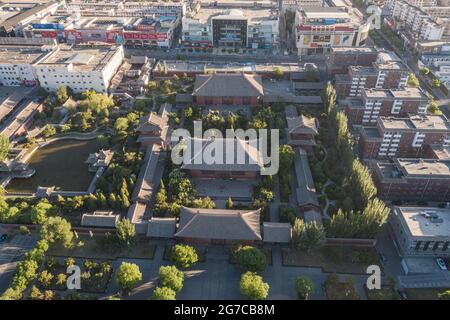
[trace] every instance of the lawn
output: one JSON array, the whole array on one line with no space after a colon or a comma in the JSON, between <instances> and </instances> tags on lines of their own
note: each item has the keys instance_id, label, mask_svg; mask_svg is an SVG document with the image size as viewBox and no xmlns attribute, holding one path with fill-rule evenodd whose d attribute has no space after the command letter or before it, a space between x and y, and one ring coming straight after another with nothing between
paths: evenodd
<instances>
[{"instance_id":1,"label":"lawn","mask_svg":"<svg viewBox=\"0 0 450 320\"><path fill-rule=\"evenodd\" d=\"M113 260L119 258L153 259L156 246L149 243L149 240L145 238L138 238L136 244L129 248L116 246L106 247L102 243L102 239L104 236L96 236L92 238L86 235L82 235L78 238L85 244L82 246L68 249L61 247L51 247L48 251L48 255L52 256L63 257L85 258L100 259L109 259Z\"/></svg>"},{"instance_id":2,"label":"lawn","mask_svg":"<svg viewBox=\"0 0 450 320\"><path fill-rule=\"evenodd\" d=\"M368 265L381 265L378 254L374 248L366 248L346 246L324 246L324 247L308 252L291 248L282 249L283 265L288 266L297 266L318 267L322 268L324 272L335 273L348 273L365 274Z\"/></svg>"},{"instance_id":3,"label":"lawn","mask_svg":"<svg viewBox=\"0 0 450 320\"><path fill-rule=\"evenodd\" d=\"M444 288L440 289L432 288L410 288L405 290L408 300L438 300L437 295L438 297L438 294L450 289L450 288Z\"/></svg>"},{"instance_id":4,"label":"lawn","mask_svg":"<svg viewBox=\"0 0 450 320\"><path fill-rule=\"evenodd\" d=\"M352 278L348 278L344 280L339 280L336 275L332 275L328 277L325 283L325 290L326 296L328 300L359 300L360 298L357 292Z\"/></svg>"}]
</instances>

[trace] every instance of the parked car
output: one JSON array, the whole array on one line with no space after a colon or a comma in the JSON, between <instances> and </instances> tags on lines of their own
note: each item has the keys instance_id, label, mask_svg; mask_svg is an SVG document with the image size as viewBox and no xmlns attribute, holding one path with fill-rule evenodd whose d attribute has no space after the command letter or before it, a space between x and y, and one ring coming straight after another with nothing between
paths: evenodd
<instances>
[{"instance_id":1,"label":"parked car","mask_svg":"<svg viewBox=\"0 0 450 320\"><path fill-rule=\"evenodd\" d=\"M441 270L447 270L447 267L445 262L444 259L440 258L437 258L436 261L438 265Z\"/></svg>"},{"instance_id":2,"label":"parked car","mask_svg":"<svg viewBox=\"0 0 450 320\"><path fill-rule=\"evenodd\" d=\"M2 243L6 241L7 237L8 237L6 233L5 233L1 235L0 238L0 243Z\"/></svg>"}]
</instances>

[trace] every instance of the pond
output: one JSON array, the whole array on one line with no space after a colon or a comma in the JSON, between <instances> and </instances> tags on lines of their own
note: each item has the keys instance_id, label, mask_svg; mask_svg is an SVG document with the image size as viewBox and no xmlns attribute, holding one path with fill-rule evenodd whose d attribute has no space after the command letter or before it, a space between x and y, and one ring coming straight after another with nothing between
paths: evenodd
<instances>
[{"instance_id":1,"label":"pond","mask_svg":"<svg viewBox=\"0 0 450 320\"><path fill-rule=\"evenodd\" d=\"M72 140L63 140L54 142L35 151L28 163L30 167L35 169L36 172L33 177L26 179L12 179L5 189L9 192L35 192L38 186L43 186L47 187L54 186L59 190L68 191L87 191L94 174L88 171L88 166L85 162L90 154L98 151L99 147L96 139L84 141Z\"/></svg>"}]
</instances>

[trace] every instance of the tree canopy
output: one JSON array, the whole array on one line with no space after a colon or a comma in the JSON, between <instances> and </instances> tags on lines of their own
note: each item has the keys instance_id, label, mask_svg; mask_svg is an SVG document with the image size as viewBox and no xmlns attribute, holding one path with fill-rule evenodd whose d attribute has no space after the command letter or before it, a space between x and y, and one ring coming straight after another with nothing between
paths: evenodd
<instances>
[{"instance_id":1,"label":"tree canopy","mask_svg":"<svg viewBox=\"0 0 450 320\"><path fill-rule=\"evenodd\" d=\"M182 288L183 286L184 276L183 272L179 270L174 266L161 266L159 270L158 285L158 286L162 287L166 287L170 288L176 292L179 292Z\"/></svg>"},{"instance_id":2,"label":"tree canopy","mask_svg":"<svg viewBox=\"0 0 450 320\"><path fill-rule=\"evenodd\" d=\"M126 262L122 262L116 273L115 279L116 283L121 290L126 293L135 287L142 279L142 274L139 269L138 265L131 263Z\"/></svg>"},{"instance_id":3,"label":"tree canopy","mask_svg":"<svg viewBox=\"0 0 450 320\"><path fill-rule=\"evenodd\" d=\"M67 248L71 247L73 238L73 233L71 229L71 225L68 221L63 218L59 217L49 217L45 223L43 224L40 232L41 238L45 240L49 243L60 244Z\"/></svg>"},{"instance_id":4,"label":"tree canopy","mask_svg":"<svg viewBox=\"0 0 450 320\"><path fill-rule=\"evenodd\" d=\"M176 292L172 289L168 287L156 287L153 293L152 298L154 300L176 300Z\"/></svg>"},{"instance_id":5,"label":"tree canopy","mask_svg":"<svg viewBox=\"0 0 450 320\"><path fill-rule=\"evenodd\" d=\"M263 278L256 273L250 271L245 273L241 276L240 285L240 291L243 296L248 299L255 300L262 300L267 298L269 290L269 285L263 281Z\"/></svg>"},{"instance_id":6,"label":"tree canopy","mask_svg":"<svg viewBox=\"0 0 450 320\"><path fill-rule=\"evenodd\" d=\"M198 262L198 256L196 250L191 246L187 245L177 244L172 249L172 258L176 265L182 268L188 268Z\"/></svg>"},{"instance_id":7,"label":"tree canopy","mask_svg":"<svg viewBox=\"0 0 450 320\"><path fill-rule=\"evenodd\" d=\"M255 247L251 246L241 246L237 248L235 255L237 262L245 271L260 272L264 271L267 266L267 262L266 255L259 249Z\"/></svg>"}]
</instances>

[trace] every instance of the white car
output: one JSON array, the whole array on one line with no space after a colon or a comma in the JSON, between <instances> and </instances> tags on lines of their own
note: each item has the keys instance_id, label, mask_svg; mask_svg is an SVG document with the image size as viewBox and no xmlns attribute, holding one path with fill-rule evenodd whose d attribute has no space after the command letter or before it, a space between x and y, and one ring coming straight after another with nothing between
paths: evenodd
<instances>
[{"instance_id":1,"label":"white car","mask_svg":"<svg viewBox=\"0 0 450 320\"><path fill-rule=\"evenodd\" d=\"M438 265L441 270L447 270L446 264L444 260L441 258L437 258L436 261Z\"/></svg>"}]
</instances>

